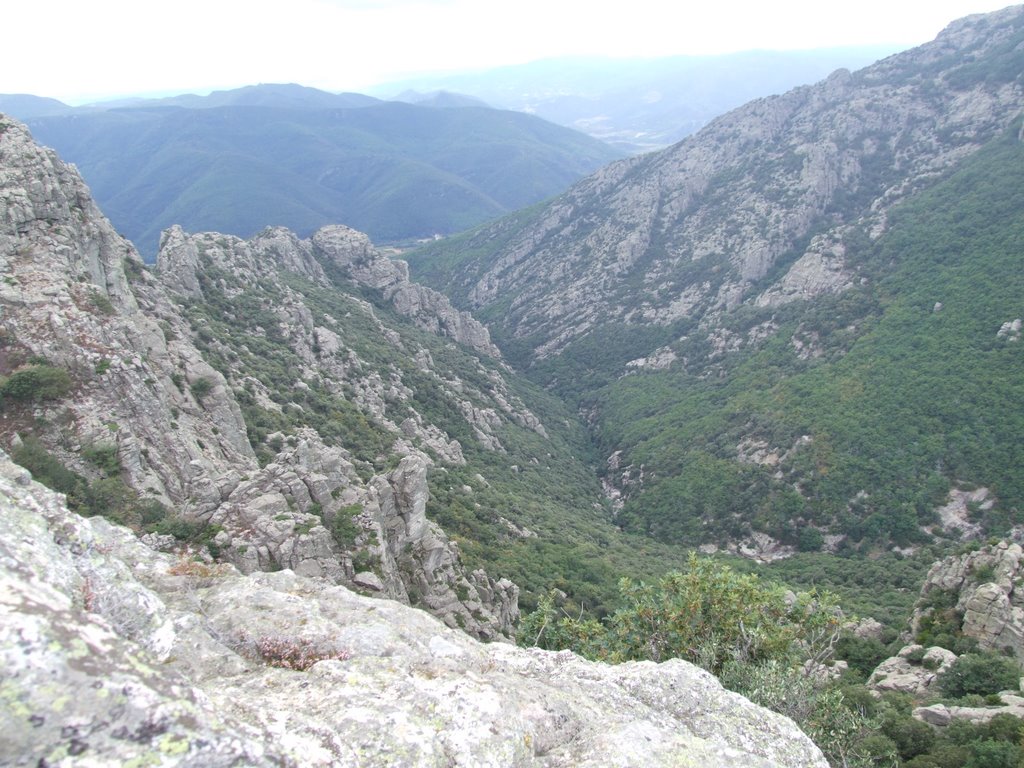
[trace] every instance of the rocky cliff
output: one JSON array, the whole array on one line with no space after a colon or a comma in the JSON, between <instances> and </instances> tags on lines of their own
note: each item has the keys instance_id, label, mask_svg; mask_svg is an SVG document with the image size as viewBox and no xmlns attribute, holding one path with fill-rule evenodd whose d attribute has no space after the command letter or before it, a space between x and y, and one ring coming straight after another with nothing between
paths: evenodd
<instances>
[{"instance_id":1,"label":"rocky cliff","mask_svg":"<svg viewBox=\"0 0 1024 768\"><path fill-rule=\"evenodd\" d=\"M566 652L528 651L501 644L482 645L425 614L395 602L368 599L321 578L301 576L290 570L244 576L228 564L211 565L151 551L129 531L100 518L85 519L68 511L61 497L32 482L29 474L0 455L0 651L5 676L0 686L0 759L6 765L186 765L371 766L378 765L515 766L682 765L797 768L827 765L817 748L789 721L723 689L711 675L681 661L610 666L586 662Z\"/></svg>"},{"instance_id":2,"label":"rocky cliff","mask_svg":"<svg viewBox=\"0 0 1024 768\"><path fill-rule=\"evenodd\" d=\"M713 121L701 131L667 150L610 164L535 213L525 213L498 222L453 245L438 245L413 262L415 269L470 307L484 312L543 359L564 350L574 341L611 322L634 326L698 325L707 336L721 313L743 304L765 307L842 291L860 278L845 256L850 225L857 224L877 235L887 227L887 211L1002 131L1021 112L1024 96L1018 76L1024 11L1017 5L997 13L968 17L950 25L934 42L888 58L855 73L840 70L818 84L752 102ZM438 267L430 263L436 253L445 256Z\"/></svg>"},{"instance_id":3,"label":"rocky cliff","mask_svg":"<svg viewBox=\"0 0 1024 768\"><path fill-rule=\"evenodd\" d=\"M64 384L45 397L30 384L6 399L0 413L0 439L11 449L31 444L34 456L64 479L80 472L78 489L102 511L133 493L148 512L162 504L176 518L205 527L209 550L247 571L288 568L423 606L479 637L509 636L518 616L516 586L463 567L457 545L426 515L428 466L466 464L459 440L414 406L412 386L431 391L434 408L465 414L467 435L493 451L505 450L497 433L507 423L543 436L545 427L507 387L496 363L475 362L482 386L471 386L379 318L361 290L417 325L487 355L496 354L485 329L433 291L409 283L404 267L379 255L364 236L342 227L326 228L304 242L285 230L268 230L250 243L214 234L191 236L175 228L165 235L157 275L145 268L131 244L119 237L95 206L76 171L36 144L21 125L0 117L0 288L1 372L16 382L52 375ZM331 305L311 305L303 289L340 296L339 286L351 291ZM167 534L149 537L155 546L182 546ZM235 334L213 334L221 324ZM408 360L401 371L390 360Z\"/></svg>"},{"instance_id":4,"label":"rocky cliff","mask_svg":"<svg viewBox=\"0 0 1024 768\"><path fill-rule=\"evenodd\" d=\"M921 596L915 608L911 629L916 635L925 619L944 609L952 612L950 618L963 635L976 641L982 650L1009 651L1024 660L1024 598L1019 585L1024 574L1024 550L1018 542L1005 540L962 555L949 557L935 563L929 571L921 590Z\"/></svg>"}]
</instances>

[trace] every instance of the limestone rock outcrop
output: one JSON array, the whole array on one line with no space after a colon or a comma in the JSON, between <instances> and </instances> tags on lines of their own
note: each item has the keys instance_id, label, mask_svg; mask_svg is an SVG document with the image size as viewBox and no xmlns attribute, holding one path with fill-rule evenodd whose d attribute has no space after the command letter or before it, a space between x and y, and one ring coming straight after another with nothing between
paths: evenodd
<instances>
[{"instance_id":1,"label":"limestone rock outcrop","mask_svg":"<svg viewBox=\"0 0 1024 768\"><path fill-rule=\"evenodd\" d=\"M78 173L50 151L37 145L22 125L0 115L0 326L4 335L3 374L35 356L71 372L75 396L39 413L60 433L55 440L69 446L69 458L82 446L112 443L133 487L172 504L188 500L196 509L209 510L256 464L238 405L224 387L224 378L206 362L192 343L180 314L145 269L134 247L118 235L96 207ZM190 386L201 379L213 384L200 400L190 390ZM18 424L0 424L0 433L8 433Z\"/></svg>"},{"instance_id":2,"label":"limestone rock outcrop","mask_svg":"<svg viewBox=\"0 0 1024 768\"><path fill-rule=\"evenodd\" d=\"M821 752L788 720L723 689L712 676L682 661L608 666L584 661L570 654L481 644L422 613L393 601L372 600L318 578L301 576L290 570L242 575L230 565L210 565L152 552L130 532L97 517L87 520L67 511L60 497L32 482L27 472L0 456L0 656L3 666L0 751L7 765L94 764L358 766L393 765L504 766L698 765L755 768L826 768Z\"/></svg>"},{"instance_id":3,"label":"limestone rock outcrop","mask_svg":"<svg viewBox=\"0 0 1024 768\"><path fill-rule=\"evenodd\" d=\"M499 350L491 341L488 329L468 313L455 309L444 294L409 280L409 270L406 262L388 258L373 248L366 235L341 225L333 225L319 229L311 238L315 252L343 270L345 274L358 283L381 291L399 314L409 318L418 326L433 333L449 337L483 354L496 358L501 358Z\"/></svg>"},{"instance_id":4,"label":"limestone rock outcrop","mask_svg":"<svg viewBox=\"0 0 1024 768\"><path fill-rule=\"evenodd\" d=\"M926 649L919 645L909 645L901 649L897 655L881 662L872 673L866 685L873 690L880 692L892 691L910 694L916 697L922 697L937 693L936 684L939 676L956 661L957 655L951 651L937 646Z\"/></svg>"},{"instance_id":5,"label":"limestone rock outcrop","mask_svg":"<svg viewBox=\"0 0 1024 768\"><path fill-rule=\"evenodd\" d=\"M912 713L915 718L934 726L942 727L948 725L957 720L961 720L976 724L984 724L989 722L998 715L1005 714L1024 719L1024 697L1012 692L1003 692L998 695L1003 704L980 707L959 706L939 704L915 708Z\"/></svg>"},{"instance_id":6,"label":"limestone rock outcrop","mask_svg":"<svg viewBox=\"0 0 1024 768\"><path fill-rule=\"evenodd\" d=\"M948 593L957 613L962 617L962 631L964 635L976 639L981 649L1002 651L1009 649L1019 658L1024 658L1024 596L1019 585L1024 573L1024 550L1019 543L1005 540L993 545L989 545L963 555L948 557L934 564L926 577L912 621L912 632L916 633L923 615L931 609L926 606L935 592Z\"/></svg>"},{"instance_id":7,"label":"limestone rock outcrop","mask_svg":"<svg viewBox=\"0 0 1024 768\"><path fill-rule=\"evenodd\" d=\"M331 227L317 234L330 257L284 228L268 229L249 242L212 233L194 237L175 227L164 234L158 274L146 269L133 246L118 235L96 207L76 170L34 142L25 127L0 115L0 375L7 376L35 359L68 373L71 391L56 399L0 411L0 441L10 449L30 433L65 464L92 478L97 472L83 456L97 445L111 450L121 478L142 497L156 499L190 522L215 526L214 550L244 571L288 569L426 606L450 625L487 639L511 636L518 616L517 588L509 582L463 568L457 546L425 515L426 469L432 462L464 464L461 443L414 410L403 407L401 425L389 418L386 408L408 400L412 391L397 373L389 378L368 369L353 348L356 335L345 323L315 312L286 281L299 278L327 290L333 285L324 271L346 254L363 286L389 289L389 296L416 291L402 269L377 253L362 234ZM239 397L250 398L252 412L283 414L282 405L302 410L237 362L239 350L215 337L201 303L234 299L267 325L257 332L286 340L302 366L283 372L289 390L309 391L310 382L350 393L349 418L361 425L369 417L389 439L380 449L403 464L383 475L384 455L357 464L349 449L307 428L253 444ZM349 304L400 357L408 352L457 408L485 401L495 416L491 431L507 423L537 422L529 427L542 434L543 426L508 389L498 371L480 369L479 378L488 382L488 394L432 369L429 351L403 348L397 333L380 322L369 302L354 296ZM483 327L431 293L410 318L432 331L475 345L486 354L495 352ZM351 541L329 530L344 514ZM273 300L252 298L257 286L273 286ZM369 273L392 275L387 285L371 286ZM155 546L175 545L170 537L150 536Z\"/></svg>"}]
</instances>

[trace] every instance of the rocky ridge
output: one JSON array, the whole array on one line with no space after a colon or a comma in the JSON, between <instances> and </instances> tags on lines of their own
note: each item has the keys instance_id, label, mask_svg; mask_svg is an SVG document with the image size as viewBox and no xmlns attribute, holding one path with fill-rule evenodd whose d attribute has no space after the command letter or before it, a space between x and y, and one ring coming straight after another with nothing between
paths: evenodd
<instances>
[{"instance_id":1,"label":"rocky ridge","mask_svg":"<svg viewBox=\"0 0 1024 768\"><path fill-rule=\"evenodd\" d=\"M701 131L664 151L611 164L574 187L534 215L518 215L486 227L453 249L466 252L451 272L433 272L427 256L413 261L416 271L529 342L535 359L555 355L597 327L612 322L635 326L698 324L701 334L714 334L719 315L744 303L767 308L844 290L860 279L846 257L851 226L877 237L887 226L886 212L1006 128L1024 106L1022 84L1013 77L984 77L985 59L1011 62L1018 55L1024 11L1017 6L996 13L967 17L948 26L934 42L888 58L855 73L839 70L823 82L752 102L713 121Z\"/></svg>"},{"instance_id":2,"label":"rocky ridge","mask_svg":"<svg viewBox=\"0 0 1024 768\"><path fill-rule=\"evenodd\" d=\"M433 292L407 283L404 270L378 255L363 236L341 227L322 230L314 244L283 230L266 231L250 245L236 238L168 232L158 277L144 267L132 245L118 236L96 207L80 177L48 150L38 147L20 124L0 117L0 300L3 337L2 373L8 374L40 360L71 375L72 390L59 399L2 409L0 433L7 447L16 447L26 433L38 438L60 461L87 476L96 472L82 456L90 447L112 447L123 480L139 494L170 506L180 516L215 526L217 550L245 571L287 568L423 605L477 636L495 638L510 634L518 614L516 586L461 567L458 547L425 514L427 467L435 462L463 463L460 442L410 408L399 423L386 418L386 401L406 399L411 391L395 376L386 382L376 369L358 377L363 363L345 341L344 317L319 326L299 293L284 284L281 271L328 287L324 269L333 265L361 287L379 291L415 323L488 352L493 351L485 330ZM190 315L212 290L218 299L245 298L269 284L257 313L303 362L287 385L309 392L308 379L349 387L349 415L378 441L380 453L359 461L346 448L301 425L259 442L259 461L243 413L284 413L261 380L217 360L231 381L209 362L212 349L238 357L206 332L205 317ZM493 398L453 377L434 372L429 351L403 348L431 380L477 421L476 435L495 451L503 447L494 429L510 421L542 434L543 426L505 386L498 370L480 368ZM348 304L391 343L402 344L398 333L380 322L367 300L353 297ZM332 535L327 526L345 528L346 536Z\"/></svg>"},{"instance_id":3,"label":"rocky ridge","mask_svg":"<svg viewBox=\"0 0 1024 768\"><path fill-rule=\"evenodd\" d=\"M301 576L289 570L243 576L230 565L207 565L151 551L129 531L100 518L85 519L66 510L61 497L32 482L29 474L0 455L0 653L5 671L0 716L0 753L7 765L65 764L256 765L308 766L323 765L585 766L633 764L810 768L828 765L816 747L788 720L727 691L709 674L682 661L605 665L583 661L574 655L479 643L398 602L372 600L318 578Z\"/></svg>"},{"instance_id":4,"label":"rocky ridge","mask_svg":"<svg viewBox=\"0 0 1024 768\"><path fill-rule=\"evenodd\" d=\"M982 650L1011 651L1020 659L1024 659L1024 598L1019 587L1024 574L1024 550L1016 541L1004 540L962 555L948 557L935 563L927 574L912 619L911 632L916 633L923 617L936 609L930 606L938 595L944 594L961 622L960 629L965 636L975 639Z\"/></svg>"}]
</instances>

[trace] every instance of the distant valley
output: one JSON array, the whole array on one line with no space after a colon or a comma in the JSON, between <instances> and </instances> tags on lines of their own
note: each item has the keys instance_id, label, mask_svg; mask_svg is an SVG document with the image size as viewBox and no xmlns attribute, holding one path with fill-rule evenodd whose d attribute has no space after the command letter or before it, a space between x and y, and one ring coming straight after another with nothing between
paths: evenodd
<instances>
[{"instance_id":1,"label":"distant valley","mask_svg":"<svg viewBox=\"0 0 1024 768\"><path fill-rule=\"evenodd\" d=\"M740 544L752 555L771 558L804 550L916 546L939 536L977 535L1024 522L1024 491L1018 478L1022 441L1019 328L1024 290L1018 265L1023 208L1016 178L1023 166L1020 119L1024 104L1024 13L1013 8L953 23L937 40L853 73L841 71L814 85L748 103L667 150L613 163L551 202L409 255L414 274L487 322L506 355L534 380L571 402L587 420L603 458L606 484L621 526L663 541L728 548ZM983 487L969 509L956 500Z\"/></svg>"},{"instance_id":2,"label":"distant valley","mask_svg":"<svg viewBox=\"0 0 1024 768\"><path fill-rule=\"evenodd\" d=\"M438 91L475 97L495 107L527 112L588 134L631 154L663 148L693 133L718 116L753 99L776 94L820 80L839 68L857 69L896 52L896 47L877 46L799 51L751 51L715 56L686 56L638 59L582 58L552 59L472 73L426 75L369 89L371 94L384 98L396 98L417 103L437 97Z\"/></svg>"}]
</instances>

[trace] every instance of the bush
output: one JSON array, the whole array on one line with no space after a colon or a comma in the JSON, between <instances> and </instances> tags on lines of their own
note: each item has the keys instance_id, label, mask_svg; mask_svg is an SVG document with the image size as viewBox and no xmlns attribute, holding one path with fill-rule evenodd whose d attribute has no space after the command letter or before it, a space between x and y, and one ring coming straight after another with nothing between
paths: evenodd
<instances>
[{"instance_id":1,"label":"bush","mask_svg":"<svg viewBox=\"0 0 1024 768\"><path fill-rule=\"evenodd\" d=\"M836 658L847 661L851 668L861 673L865 678L869 676L879 664L891 655L885 645L879 640L872 638L861 638L851 634L846 634L838 639L836 646Z\"/></svg>"},{"instance_id":2,"label":"bush","mask_svg":"<svg viewBox=\"0 0 1024 768\"><path fill-rule=\"evenodd\" d=\"M917 756L929 752L935 740L935 733L930 726L908 715L891 713L884 718L882 725L882 732L892 740L896 746L901 759L909 760Z\"/></svg>"},{"instance_id":3,"label":"bush","mask_svg":"<svg viewBox=\"0 0 1024 768\"><path fill-rule=\"evenodd\" d=\"M201 402L204 398L214 387L214 382L210 379L206 377L200 377L191 383L190 387L192 395L194 396L197 401Z\"/></svg>"},{"instance_id":4,"label":"bush","mask_svg":"<svg viewBox=\"0 0 1024 768\"><path fill-rule=\"evenodd\" d=\"M30 437L23 439L21 446L12 452L12 459L21 466L29 470L36 481L55 491L66 494L69 498L69 504L73 503L73 499L80 496L87 483L85 478L69 469L59 460L50 454L36 438Z\"/></svg>"},{"instance_id":5,"label":"bush","mask_svg":"<svg viewBox=\"0 0 1024 768\"><path fill-rule=\"evenodd\" d=\"M822 688L798 670L775 661L762 664L730 662L722 670L721 681L724 686L745 696L755 703L791 718L822 750L832 765L890 765L897 750L896 746L887 735L872 733L873 724L860 707L848 700L839 688Z\"/></svg>"},{"instance_id":6,"label":"bush","mask_svg":"<svg viewBox=\"0 0 1024 768\"><path fill-rule=\"evenodd\" d=\"M588 657L612 661L686 659L718 675L726 661L737 661L752 664L773 660L793 661L799 656L827 659L838 631L838 617L831 596L804 592L791 604L782 588L709 559L691 556L684 571L670 572L653 584L637 583L625 578L620 583L621 607L602 624L558 615L552 600L542 600L537 614L524 617L522 639L549 648L569 648Z\"/></svg>"},{"instance_id":7,"label":"bush","mask_svg":"<svg viewBox=\"0 0 1024 768\"><path fill-rule=\"evenodd\" d=\"M335 513L327 526L337 544L344 549L351 548L355 543L357 538L362 531L361 527L355 522L354 517L363 511L359 504L351 504L340 509Z\"/></svg>"},{"instance_id":8,"label":"bush","mask_svg":"<svg viewBox=\"0 0 1024 768\"><path fill-rule=\"evenodd\" d=\"M108 296L98 290L94 290L90 292L90 299L97 310L101 313L107 315L112 315L116 313L116 310Z\"/></svg>"},{"instance_id":9,"label":"bush","mask_svg":"<svg viewBox=\"0 0 1024 768\"><path fill-rule=\"evenodd\" d=\"M970 744L970 757L963 768L1019 768L1022 757L1021 749L1017 745L1003 741L987 740Z\"/></svg>"},{"instance_id":10,"label":"bush","mask_svg":"<svg viewBox=\"0 0 1024 768\"><path fill-rule=\"evenodd\" d=\"M9 376L0 386L0 395L8 399L20 401L37 401L57 399L67 394L71 386L71 378L67 371L48 365L37 365L16 371Z\"/></svg>"},{"instance_id":11,"label":"bush","mask_svg":"<svg viewBox=\"0 0 1024 768\"><path fill-rule=\"evenodd\" d=\"M939 686L944 695L953 698L958 698L971 694L984 695L1018 688L1021 672L1019 664L1013 659L989 652L965 654L956 660L939 678Z\"/></svg>"},{"instance_id":12,"label":"bush","mask_svg":"<svg viewBox=\"0 0 1024 768\"><path fill-rule=\"evenodd\" d=\"M113 444L96 444L83 448L82 457L87 461L95 466L109 476L117 475L121 472L121 467L117 451L117 446Z\"/></svg>"}]
</instances>

